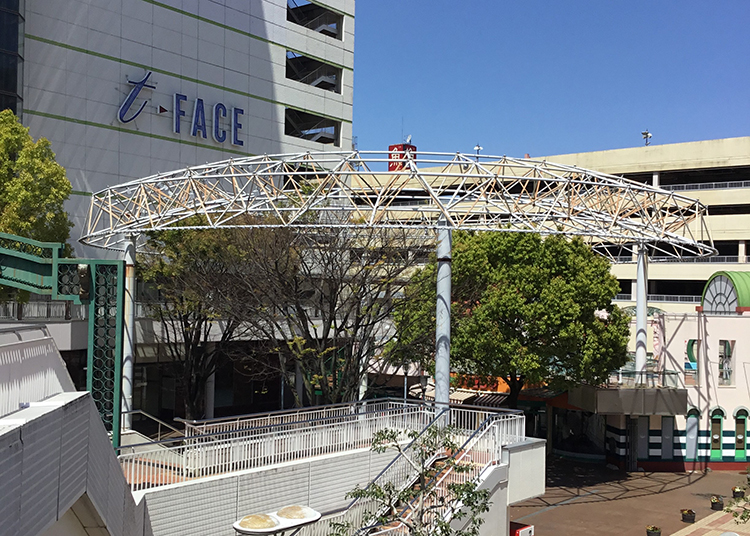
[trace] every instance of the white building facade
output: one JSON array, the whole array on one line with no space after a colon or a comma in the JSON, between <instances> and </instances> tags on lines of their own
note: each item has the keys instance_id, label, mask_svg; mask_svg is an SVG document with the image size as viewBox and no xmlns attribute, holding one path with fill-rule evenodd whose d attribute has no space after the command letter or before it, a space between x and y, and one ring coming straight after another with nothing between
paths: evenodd
<instances>
[{"instance_id":1,"label":"white building facade","mask_svg":"<svg viewBox=\"0 0 750 536\"><path fill-rule=\"evenodd\" d=\"M13 108L34 137L48 137L61 165L65 166L74 191L66 207L75 225L70 237L77 239L88 210L90 194L108 186L178 168L242 156L351 147L354 17L354 0L248 0L107 0L34 1L4 0L0 4L0 16L19 28L18 39L3 39L0 51L8 65L0 91L3 107ZM101 256L96 251L76 245L78 255Z\"/></svg>"}]
</instances>

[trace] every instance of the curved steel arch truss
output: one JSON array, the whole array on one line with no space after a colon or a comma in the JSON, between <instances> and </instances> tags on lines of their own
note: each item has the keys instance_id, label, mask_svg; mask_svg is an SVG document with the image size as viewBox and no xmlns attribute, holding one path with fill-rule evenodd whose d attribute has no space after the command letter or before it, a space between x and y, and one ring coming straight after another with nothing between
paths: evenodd
<instances>
[{"instance_id":1,"label":"curved steel arch truss","mask_svg":"<svg viewBox=\"0 0 750 536\"><path fill-rule=\"evenodd\" d=\"M597 250L612 257L636 244L648 243L657 256L715 255L704 219L706 207L692 199L648 185L589 170L537 160L449 153L400 153L351 151L258 156L223 161L152 176L109 188L94 194L81 242L98 247L123 249L131 236L142 238L142 233L155 230L196 228L194 216L201 215L201 228L240 227L287 227L308 228L335 227L448 228L470 230L531 232L584 236Z\"/></svg>"}]
</instances>

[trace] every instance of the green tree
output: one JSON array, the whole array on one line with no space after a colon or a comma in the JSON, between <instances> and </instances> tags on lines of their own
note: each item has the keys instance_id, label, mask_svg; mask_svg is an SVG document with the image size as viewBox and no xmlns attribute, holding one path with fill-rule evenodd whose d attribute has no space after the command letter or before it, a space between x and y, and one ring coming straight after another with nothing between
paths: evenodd
<instances>
[{"instance_id":1,"label":"green tree","mask_svg":"<svg viewBox=\"0 0 750 536\"><path fill-rule=\"evenodd\" d=\"M63 167L56 163L49 141L43 138L34 143L27 130L10 110L0 111L0 231L42 241L57 242L65 242L68 238L72 224L62 206L71 193L71 184L67 178Z\"/></svg>"},{"instance_id":2,"label":"green tree","mask_svg":"<svg viewBox=\"0 0 750 536\"><path fill-rule=\"evenodd\" d=\"M461 373L483 377L502 377L510 387L509 405L515 408L520 390L527 384L568 385L579 382L602 383L610 371L623 365L627 360L626 348L630 321L612 301L618 290L617 280L610 274L608 261L596 254L578 238L571 240L554 236L545 238L529 233L458 233L454 234L452 284L452 367ZM390 349L395 358L409 351L431 359L434 353L435 290L436 266L434 260L413 279L395 316L399 337Z\"/></svg>"}]
</instances>

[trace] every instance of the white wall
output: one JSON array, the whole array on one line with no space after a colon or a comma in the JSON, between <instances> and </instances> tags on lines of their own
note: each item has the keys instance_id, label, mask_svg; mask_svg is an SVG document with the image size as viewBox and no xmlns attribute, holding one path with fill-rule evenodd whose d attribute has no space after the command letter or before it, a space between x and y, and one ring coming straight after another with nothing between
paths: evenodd
<instances>
[{"instance_id":1,"label":"white wall","mask_svg":"<svg viewBox=\"0 0 750 536\"><path fill-rule=\"evenodd\" d=\"M159 488L137 494L147 504L155 536L170 536L181 533L185 526L191 527L191 535L221 536L235 536L232 523L244 516L254 513L273 512L286 505L299 504L307 505L323 513L346 507L351 501L344 496L357 485L364 486L377 476L394 457L392 452L378 454L365 449L340 455L325 456L289 464L273 469L258 469L230 475L213 477Z\"/></svg>"},{"instance_id":2,"label":"white wall","mask_svg":"<svg viewBox=\"0 0 750 536\"><path fill-rule=\"evenodd\" d=\"M42 533L57 523L85 493L111 536L142 536L151 534L146 517L145 504L136 505L134 501L99 415L89 393L84 391L60 394L0 419L0 536L34 536Z\"/></svg>"}]
</instances>

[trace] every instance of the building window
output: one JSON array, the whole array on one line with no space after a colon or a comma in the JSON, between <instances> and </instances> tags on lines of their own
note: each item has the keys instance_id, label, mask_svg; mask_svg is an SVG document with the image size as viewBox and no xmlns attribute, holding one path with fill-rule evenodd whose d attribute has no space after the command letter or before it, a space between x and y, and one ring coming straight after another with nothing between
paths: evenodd
<instances>
[{"instance_id":1,"label":"building window","mask_svg":"<svg viewBox=\"0 0 750 536\"><path fill-rule=\"evenodd\" d=\"M321 5L305 0L287 0L287 20L293 23L342 41L342 28L343 16Z\"/></svg>"},{"instance_id":2,"label":"building window","mask_svg":"<svg viewBox=\"0 0 750 536\"><path fill-rule=\"evenodd\" d=\"M22 110L23 64L23 33L24 21L22 11L23 4L16 0L0 0L0 110L10 109L20 117Z\"/></svg>"},{"instance_id":3,"label":"building window","mask_svg":"<svg viewBox=\"0 0 750 536\"><path fill-rule=\"evenodd\" d=\"M286 68L286 78L292 80L300 82L314 87L341 94L341 83L342 69L322 62L292 51L287 51Z\"/></svg>"},{"instance_id":4,"label":"building window","mask_svg":"<svg viewBox=\"0 0 750 536\"><path fill-rule=\"evenodd\" d=\"M697 357L699 354L701 340L691 339L687 341L686 348L686 352L684 366L684 382L686 386L694 385L698 385L698 362Z\"/></svg>"},{"instance_id":5,"label":"building window","mask_svg":"<svg viewBox=\"0 0 750 536\"><path fill-rule=\"evenodd\" d=\"M332 144L336 146L340 146L340 129L341 123L333 119L326 118L303 112L287 108L285 112L285 134L296 137L325 144Z\"/></svg>"},{"instance_id":6,"label":"building window","mask_svg":"<svg viewBox=\"0 0 750 536\"><path fill-rule=\"evenodd\" d=\"M744 409L736 410L735 417L735 461L746 461L746 425L748 416L748 412Z\"/></svg>"},{"instance_id":7,"label":"building window","mask_svg":"<svg viewBox=\"0 0 750 536\"><path fill-rule=\"evenodd\" d=\"M724 411L720 408L716 408L711 413L711 424L710 459L713 461L722 461L722 450L723 420L725 416Z\"/></svg>"},{"instance_id":8,"label":"building window","mask_svg":"<svg viewBox=\"0 0 750 536\"><path fill-rule=\"evenodd\" d=\"M723 386L730 386L734 385L733 370L734 372L734 352L735 340L719 340L719 374L718 385Z\"/></svg>"}]
</instances>

